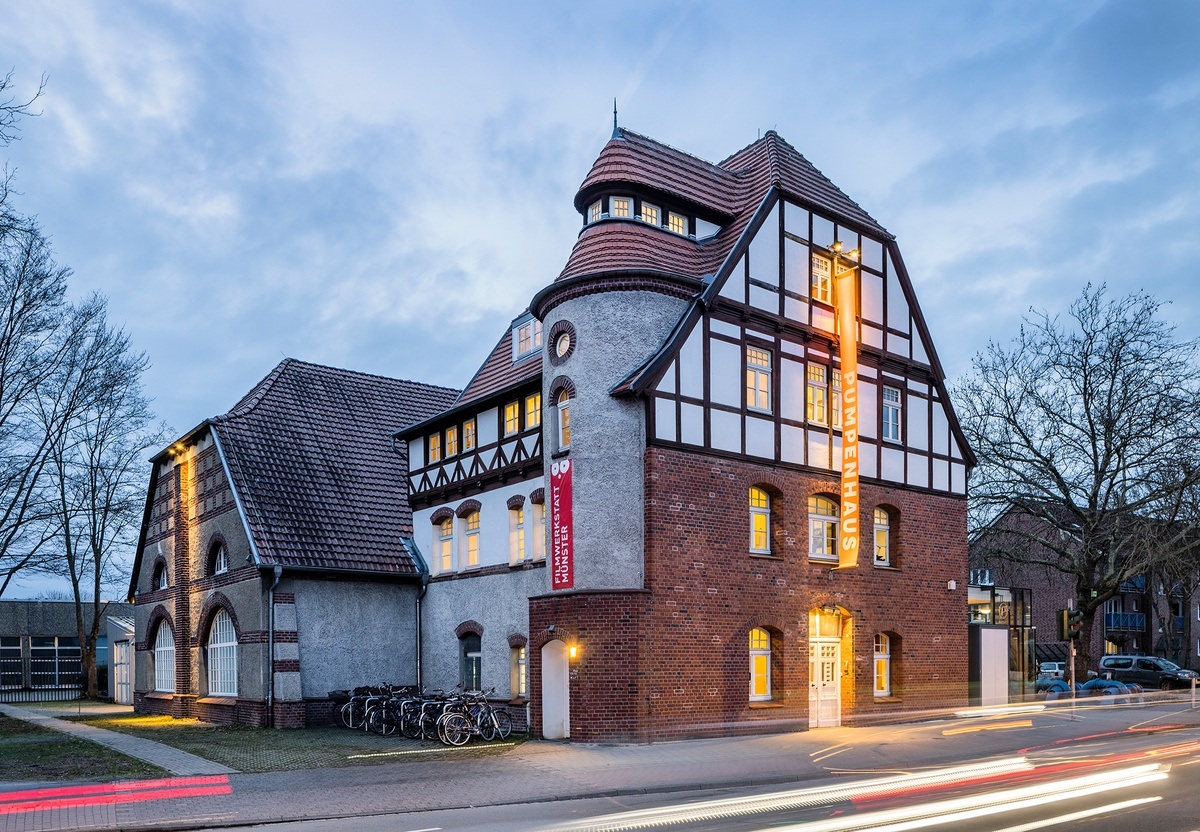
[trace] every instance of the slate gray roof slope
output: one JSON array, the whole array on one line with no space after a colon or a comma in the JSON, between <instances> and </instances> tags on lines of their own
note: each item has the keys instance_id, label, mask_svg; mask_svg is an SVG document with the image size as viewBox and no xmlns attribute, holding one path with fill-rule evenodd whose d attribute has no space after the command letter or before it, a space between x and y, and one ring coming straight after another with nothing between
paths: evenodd
<instances>
[{"instance_id":1,"label":"slate gray roof slope","mask_svg":"<svg viewBox=\"0 0 1200 832\"><path fill-rule=\"evenodd\" d=\"M286 359L226 414L211 420L248 522L260 558L265 565L370 571L393 574L415 574L418 569L400 539L412 533L411 512L406 495L404 459L391 448L391 434L402 426L416 422L448 407L459 394L456 390L377 376Z\"/></svg>"}]
</instances>

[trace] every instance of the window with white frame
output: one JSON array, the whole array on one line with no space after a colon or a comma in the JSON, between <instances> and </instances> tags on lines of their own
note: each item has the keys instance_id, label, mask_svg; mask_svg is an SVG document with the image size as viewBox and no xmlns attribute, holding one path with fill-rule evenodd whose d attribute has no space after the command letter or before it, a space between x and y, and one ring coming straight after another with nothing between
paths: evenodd
<instances>
[{"instance_id":1,"label":"window with white frame","mask_svg":"<svg viewBox=\"0 0 1200 832\"><path fill-rule=\"evenodd\" d=\"M466 567L474 567L479 565L480 521L480 511L472 511L464 519L464 563Z\"/></svg>"},{"instance_id":2,"label":"window with white frame","mask_svg":"<svg viewBox=\"0 0 1200 832\"><path fill-rule=\"evenodd\" d=\"M542 399L540 391L525 398L525 430L540 426L541 422L541 407Z\"/></svg>"},{"instance_id":3,"label":"window with white frame","mask_svg":"<svg viewBox=\"0 0 1200 832\"><path fill-rule=\"evenodd\" d=\"M829 412L829 394L827 370L825 366L814 364L808 364L806 370L806 396L807 420L812 423L823 424L828 424Z\"/></svg>"},{"instance_id":4,"label":"window with white frame","mask_svg":"<svg viewBox=\"0 0 1200 832\"><path fill-rule=\"evenodd\" d=\"M523 506L519 506L509 509L509 556L511 564L523 561L526 556L526 542L525 511Z\"/></svg>"},{"instance_id":5,"label":"window with white frame","mask_svg":"<svg viewBox=\"0 0 1200 832\"><path fill-rule=\"evenodd\" d=\"M569 449L571 442L571 393L565 388L559 391L556 404L557 420L556 429L558 450L564 450Z\"/></svg>"},{"instance_id":6,"label":"window with white frame","mask_svg":"<svg viewBox=\"0 0 1200 832\"><path fill-rule=\"evenodd\" d=\"M770 497L766 491L752 486L749 490L750 537L750 551L755 553L770 554Z\"/></svg>"},{"instance_id":7,"label":"window with white frame","mask_svg":"<svg viewBox=\"0 0 1200 832\"><path fill-rule=\"evenodd\" d=\"M877 633L874 638L874 696L879 697L889 697L892 691L891 678L891 639L887 634Z\"/></svg>"},{"instance_id":8,"label":"window with white frame","mask_svg":"<svg viewBox=\"0 0 1200 832\"><path fill-rule=\"evenodd\" d=\"M888 512L881 508L875 508L874 513L874 564L878 566L887 566L891 564L890 516Z\"/></svg>"},{"instance_id":9,"label":"window with white frame","mask_svg":"<svg viewBox=\"0 0 1200 832\"><path fill-rule=\"evenodd\" d=\"M207 648L208 680L208 696L237 696L237 643L235 629L231 618L225 609L217 611L210 628Z\"/></svg>"},{"instance_id":10,"label":"window with white frame","mask_svg":"<svg viewBox=\"0 0 1200 832\"><path fill-rule=\"evenodd\" d=\"M546 556L546 508L544 503L533 503L532 508L532 556L534 560L544 560Z\"/></svg>"},{"instance_id":11,"label":"window with white frame","mask_svg":"<svg viewBox=\"0 0 1200 832\"><path fill-rule=\"evenodd\" d=\"M673 212L668 212L668 226L669 230L675 233L683 235L687 235L687 219L683 215Z\"/></svg>"},{"instance_id":12,"label":"window with white frame","mask_svg":"<svg viewBox=\"0 0 1200 832\"><path fill-rule=\"evenodd\" d=\"M831 371L832 380L830 402L832 414L832 423L834 428L840 428L842 423L841 377L840 371L836 369Z\"/></svg>"},{"instance_id":13,"label":"window with white frame","mask_svg":"<svg viewBox=\"0 0 1200 832\"><path fill-rule=\"evenodd\" d=\"M532 319L517 325L514 341L514 360L529 354L542 346L543 331L541 321Z\"/></svg>"},{"instance_id":14,"label":"window with white frame","mask_svg":"<svg viewBox=\"0 0 1200 832\"><path fill-rule=\"evenodd\" d=\"M504 435L509 436L518 433L520 429L520 415L521 407L519 402L514 401L506 404L504 410Z\"/></svg>"},{"instance_id":15,"label":"window with white frame","mask_svg":"<svg viewBox=\"0 0 1200 832\"><path fill-rule=\"evenodd\" d=\"M450 457L456 455L458 452L459 439L457 426L451 426L446 428L445 435L445 456Z\"/></svg>"},{"instance_id":16,"label":"window with white frame","mask_svg":"<svg viewBox=\"0 0 1200 832\"><path fill-rule=\"evenodd\" d=\"M453 571L453 520L448 517L441 521L435 528L435 535L434 548L437 555L439 572Z\"/></svg>"},{"instance_id":17,"label":"window with white frame","mask_svg":"<svg viewBox=\"0 0 1200 832\"><path fill-rule=\"evenodd\" d=\"M831 275L831 260L814 253L811 258L812 271L811 288L811 299L827 304L832 304Z\"/></svg>"},{"instance_id":18,"label":"window with white frame","mask_svg":"<svg viewBox=\"0 0 1200 832\"><path fill-rule=\"evenodd\" d=\"M468 452L475 449L477 440L476 435L476 423L473 418L463 422L463 432L462 443L464 452Z\"/></svg>"},{"instance_id":19,"label":"window with white frame","mask_svg":"<svg viewBox=\"0 0 1200 832\"><path fill-rule=\"evenodd\" d=\"M175 644L172 629L164 622L160 623L153 648L155 691L174 693L176 684L175 669Z\"/></svg>"},{"instance_id":20,"label":"window with white frame","mask_svg":"<svg viewBox=\"0 0 1200 832\"><path fill-rule=\"evenodd\" d=\"M213 551L211 557L210 573L214 575L221 574L228 571L229 567L229 560L227 550L223 543L218 543L213 547Z\"/></svg>"},{"instance_id":21,"label":"window with white frame","mask_svg":"<svg viewBox=\"0 0 1200 832\"><path fill-rule=\"evenodd\" d=\"M770 412L772 391L771 384L771 354L769 350L747 345L745 352L746 358L746 403L748 408L760 411Z\"/></svg>"},{"instance_id":22,"label":"window with white frame","mask_svg":"<svg viewBox=\"0 0 1200 832\"><path fill-rule=\"evenodd\" d=\"M642 221L655 226L660 225L660 212L659 207L642 202L640 217Z\"/></svg>"},{"instance_id":23,"label":"window with white frame","mask_svg":"<svg viewBox=\"0 0 1200 832\"><path fill-rule=\"evenodd\" d=\"M33 688L72 686L78 684L82 670L82 654L78 637L30 636L30 681Z\"/></svg>"},{"instance_id":24,"label":"window with white frame","mask_svg":"<svg viewBox=\"0 0 1200 832\"><path fill-rule=\"evenodd\" d=\"M609 215L612 217L622 217L627 218L632 216L632 199L625 197L610 197L609 204Z\"/></svg>"},{"instance_id":25,"label":"window with white frame","mask_svg":"<svg viewBox=\"0 0 1200 832\"><path fill-rule=\"evenodd\" d=\"M476 633L466 633L460 638L461 676L460 681L466 690L472 691L481 690L481 637Z\"/></svg>"},{"instance_id":26,"label":"window with white frame","mask_svg":"<svg viewBox=\"0 0 1200 832\"><path fill-rule=\"evenodd\" d=\"M827 497L813 495L809 499L810 557L814 559L838 560L838 535L840 511L839 506Z\"/></svg>"},{"instance_id":27,"label":"window with white frame","mask_svg":"<svg viewBox=\"0 0 1200 832\"><path fill-rule=\"evenodd\" d=\"M525 698L527 694L527 651L525 645L518 645L510 648L510 697L515 698Z\"/></svg>"},{"instance_id":28,"label":"window with white frame","mask_svg":"<svg viewBox=\"0 0 1200 832\"><path fill-rule=\"evenodd\" d=\"M769 632L760 628L752 628L749 633L749 659L750 679L749 700L754 701L771 700L771 638Z\"/></svg>"},{"instance_id":29,"label":"window with white frame","mask_svg":"<svg viewBox=\"0 0 1200 832\"><path fill-rule=\"evenodd\" d=\"M169 580L167 567L165 563L159 563L155 568L152 585L153 590L160 590L168 588L169 584Z\"/></svg>"},{"instance_id":30,"label":"window with white frame","mask_svg":"<svg viewBox=\"0 0 1200 832\"><path fill-rule=\"evenodd\" d=\"M593 223L599 220L602 216L602 201L597 200L588 207L588 222Z\"/></svg>"},{"instance_id":31,"label":"window with white frame","mask_svg":"<svg viewBox=\"0 0 1200 832\"><path fill-rule=\"evenodd\" d=\"M440 461L442 457L442 438L440 433L436 433L428 437L428 459L429 463L435 463Z\"/></svg>"},{"instance_id":32,"label":"window with white frame","mask_svg":"<svg viewBox=\"0 0 1200 832\"><path fill-rule=\"evenodd\" d=\"M882 417L882 438L886 441L902 442L902 422L901 417L902 411L901 392L898 388L886 386L883 389L881 413Z\"/></svg>"}]
</instances>

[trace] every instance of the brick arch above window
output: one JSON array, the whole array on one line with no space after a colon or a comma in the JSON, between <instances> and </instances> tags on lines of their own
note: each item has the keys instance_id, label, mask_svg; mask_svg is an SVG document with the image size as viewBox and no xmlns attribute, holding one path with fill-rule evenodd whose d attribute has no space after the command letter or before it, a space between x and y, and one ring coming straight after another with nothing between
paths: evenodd
<instances>
[{"instance_id":1,"label":"brick arch above window","mask_svg":"<svg viewBox=\"0 0 1200 832\"><path fill-rule=\"evenodd\" d=\"M431 524L435 525L439 525L445 520L454 518L454 511L448 507L442 507L435 511L430 518Z\"/></svg>"},{"instance_id":2,"label":"brick arch above window","mask_svg":"<svg viewBox=\"0 0 1200 832\"><path fill-rule=\"evenodd\" d=\"M519 509L523 507L526 498L522 495L514 495L507 500L506 507L511 510Z\"/></svg>"},{"instance_id":3,"label":"brick arch above window","mask_svg":"<svg viewBox=\"0 0 1200 832\"><path fill-rule=\"evenodd\" d=\"M226 571L232 571L233 567L231 553L228 544L223 535L218 532L211 536L205 548L206 556L204 567L204 576L211 576L216 574L215 561L220 550L224 549L226 561Z\"/></svg>"},{"instance_id":4,"label":"brick arch above window","mask_svg":"<svg viewBox=\"0 0 1200 832\"><path fill-rule=\"evenodd\" d=\"M483 626L475 620L468 620L459 624L454 633L458 639L462 639L466 634L474 634L480 637L483 635Z\"/></svg>"},{"instance_id":5,"label":"brick arch above window","mask_svg":"<svg viewBox=\"0 0 1200 832\"><path fill-rule=\"evenodd\" d=\"M784 633L784 626L781 620L772 616L764 616L755 617L750 619L747 625L747 633L751 630L757 628L765 630L770 633L773 637L782 637Z\"/></svg>"},{"instance_id":6,"label":"brick arch above window","mask_svg":"<svg viewBox=\"0 0 1200 832\"><path fill-rule=\"evenodd\" d=\"M521 634L511 634L508 638L508 644L510 648L525 647L528 645L528 638Z\"/></svg>"},{"instance_id":7,"label":"brick arch above window","mask_svg":"<svg viewBox=\"0 0 1200 832\"><path fill-rule=\"evenodd\" d=\"M160 574L167 576L167 586L170 586L170 572L168 562L165 556L160 554L155 557L151 571L151 579L149 591L156 591L160 590L159 581Z\"/></svg>"},{"instance_id":8,"label":"brick arch above window","mask_svg":"<svg viewBox=\"0 0 1200 832\"><path fill-rule=\"evenodd\" d=\"M159 628L164 625L170 629L173 635L175 634L175 629L172 616L163 604L157 604L151 612L147 623L145 649L152 649Z\"/></svg>"},{"instance_id":9,"label":"brick arch above window","mask_svg":"<svg viewBox=\"0 0 1200 832\"><path fill-rule=\"evenodd\" d=\"M784 477L772 472L760 473L756 479L746 481L746 488L758 488L766 492L773 497L778 497L784 495L786 488Z\"/></svg>"},{"instance_id":10,"label":"brick arch above window","mask_svg":"<svg viewBox=\"0 0 1200 832\"><path fill-rule=\"evenodd\" d=\"M455 514L460 518L464 518L473 513L481 511L482 505L478 500L471 499L465 501L455 510Z\"/></svg>"},{"instance_id":11,"label":"brick arch above window","mask_svg":"<svg viewBox=\"0 0 1200 832\"><path fill-rule=\"evenodd\" d=\"M212 622L218 611L223 610L228 614L232 622L237 640L241 643L242 637L236 611L231 601L222 592L215 592L205 601L198 619L198 625L196 631L197 643L203 646L207 644Z\"/></svg>"},{"instance_id":12,"label":"brick arch above window","mask_svg":"<svg viewBox=\"0 0 1200 832\"><path fill-rule=\"evenodd\" d=\"M551 383L549 390L549 400L551 404L556 404L560 393L565 391L571 399L576 398L576 388L573 382L568 376L560 375L555 378Z\"/></svg>"},{"instance_id":13,"label":"brick arch above window","mask_svg":"<svg viewBox=\"0 0 1200 832\"><path fill-rule=\"evenodd\" d=\"M530 503L537 505L544 505L545 501L545 491L544 487L539 487L531 492L529 499Z\"/></svg>"}]
</instances>

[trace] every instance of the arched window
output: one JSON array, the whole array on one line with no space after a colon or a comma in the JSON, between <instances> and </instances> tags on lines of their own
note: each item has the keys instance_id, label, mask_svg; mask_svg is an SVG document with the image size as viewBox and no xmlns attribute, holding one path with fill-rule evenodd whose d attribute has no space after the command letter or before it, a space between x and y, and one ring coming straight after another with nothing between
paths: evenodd
<instances>
[{"instance_id":1,"label":"arched window","mask_svg":"<svg viewBox=\"0 0 1200 832\"><path fill-rule=\"evenodd\" d=\"M752 486L749 490L750 537L750 551L755 553L770 554L770 496L766 491Z\"/></svg>"},{"instance_id":2,"label":"arched window","mask_svg":"<svg viewBox=\"0 0 1200 832\"><path fill-rule=\"evenodd\" d=\"M749 659L750 679L749 700L755 701L771 700L771 636L766 630L759 628L752 628L749 633Z\"/></svg>"},{"instance_id":3,"label":"arched window","mask_svg":"<svg viewBox=\"0 0 1200 832\"><path fill-rule=\"evenodd\" d=\"M464 561L466 568L479 566L480 520L480 511L471 511L464 519Z\"/></svg>"},{"instance_id":4,"label":"arched window","mask_svg":"<svg viewBox=\"0 0 1200 832\"><path fill-rule=\"evenodd\" d=\"M161 562L156 565L153 575L152 584L152 590L160 590L168 588L169 584L169 578L166 564Z\"/></svg>"},{"instance_id":5,"label":"arched window","mask_svg":"<svg viewBox=\"0 0 1200 832\"><path fill-rule=\"evenodd\" d=\"M461 682L466 690L482 690L481 673L481 638L479 634L473 632L463 633L460 639L461 671Z\"/></svg>"},{"instance_id":6,"label":"arched window","mask_svg":"<svg viewBox=\"0 0 1200 832\"><path fill-rule=\"evenodd\" d=\"M226 610L222 609L217 612L210 627L207 648L208 678L208 696L237 696L237 642L235 629L231 618Z\"/></svg>"},{"instance_id":7,"label":"arched window","mask_svg":"<svg viewBox=\"0 0 1200 832\"><path fill-rule=\"evenodd\" d=\"M879 633L874 636L874 697L890 697L892 692L891 671L891 639L887 634Z\"/></svg>"},{"instance_id":8,"label":"arched window","mask_svg":"<svg viewBox=\"0 0 1200 832\"><path fill-rule=\"evenodd\" d=\"M172 630L164 620L159 625L153 649L154 667L154 690L158 692L174 692L176 683L175 676L175 643Z\"/></svg>"},{"instance_id":9,"label":"arched window","mask_svg":"<svg viewBox=\"0 0 1200 832\"><path fill-rule=\"evenodd\" d=\"M891 526L889 513L884 509L877 507L874 511L874 565L879 566L891 566Z\"/></svg>"},{"instance_id":10,"label":"arched window","mask_svg":"<svg viewBox=\"0 0 1200 832\"><path fill-rule=\"evenodd\" d=\"M828 498L815 495L809 498L810 557L814 559L829 560L837 560L838 552L839 506Z\"/></svg>"},{"instance_id":11,"label":"arched window","mask_svg":"<svg viewBox=\"0 0 1200 832\"><path fill-rule=\"evenodd\" d=\"M435 527L435 538L434 542L439 572L448 572L453 570L453 522L452 517L448 516Z\"/></svg>"},{"instance_id":12,"label":"arched window","mask_svg":"<svg viewBox=\"0 0 1200 832\"><path fill-rule=\"evenodd\" d=\"M556 401L557 419L556 418L557 444L559 450L569 449L571 442L571 395L568 389L564 388L558 394Z\"/></svg>"},{"instance_id":13,"label":"arched window","mask_svg":"<svg viewBox=\"0 0 1200 832\"><path fill-rule=\"evenodd\" d=\"M221 574L229 570L229 559L226 547L223 543L219 542L213 545L210 555L210 565L209 574L214 575Z\"/></svg>"}]
</instances>

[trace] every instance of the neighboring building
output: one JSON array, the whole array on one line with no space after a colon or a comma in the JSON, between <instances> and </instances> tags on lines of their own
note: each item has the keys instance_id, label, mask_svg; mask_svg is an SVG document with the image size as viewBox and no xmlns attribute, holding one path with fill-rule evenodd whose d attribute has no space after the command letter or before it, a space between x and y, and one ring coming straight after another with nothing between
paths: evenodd
<instances>
[{"instance_id":1,"label":"neighboring building","mask_svg":"<svg viewBox=\"0 0 1200 832\"><path fill-rule=\"evenodd\" d=\"M909 711L967 704L967 592L966 480L972 458L949 401L942 370L894 238L774 132L715 165L629 131L615 130L574 198L584 227L563 271L512 324L453 406L397 433L407 447L415 540L434 573L422 613L424 681L433 687L468 684L529 704L535 734L584 740L646 740L871 722ZM838 313L846 308L857 331L855 375L841 363ZM849 299L837 247L862 250ZM845 556L852 531L862 537L856 566ZM857 386L857 402L842 403L842 382Z\"/></svg>"},{"instance_id":2,"label":"neighboring building","mask_svg":"<svg viewBox=\"0 0 1200 832\"><path fill-rule=\"evenodd\" d=\"M391 432L448 406L458 391L287 360L280 364L227 414L203 422L153 458L145 513L129 590L136 603L135 709L140 712L199 717L210 721L296 726L330 717L329 691L367 683L416 677L416 605L426 568L404 542L413 535L404 484L404 448L393 447Z\"/></svg>"},{"instance_id":3,"label":"neighboring building","mask_svg":"<svg viewBox=\"0 0 1200 832\"><path fill-rule=\"evenodd\" d=\"M38 701L76 698L85 694L80 645L73 600L55 600L51 601L0 601L0 702ZM96 661L102 695L111 689L107 684L108 643L106 631L102 629L98 639ZM101 601L101 615L132 615L132 605ZM83 605L84 622L91 621L93 606L90 601Z\"/></svg>"},{"instance_id":4,"label":"neighboring building","mask_svg":"<svg viewBox=\"0 0 1200 832\"><path fill-rule=\"evenodd\" d=\"M1018 701L1033 693L1037 667L1034 654L1036 630L1032 623L1032 590L1025 588L999 587L994 585L990 572L984 568L971 571L968 593L970 632L970 664L971 704L976 705L992 705Z\"/></svg>"}]
</instances>

